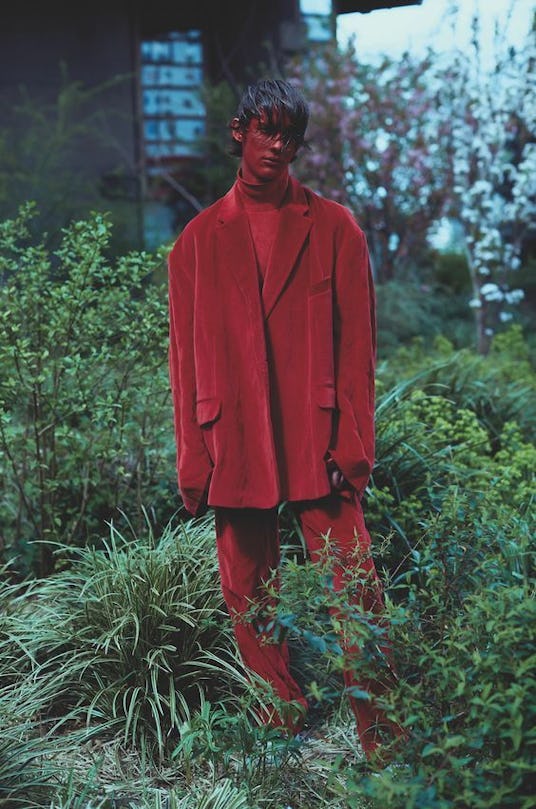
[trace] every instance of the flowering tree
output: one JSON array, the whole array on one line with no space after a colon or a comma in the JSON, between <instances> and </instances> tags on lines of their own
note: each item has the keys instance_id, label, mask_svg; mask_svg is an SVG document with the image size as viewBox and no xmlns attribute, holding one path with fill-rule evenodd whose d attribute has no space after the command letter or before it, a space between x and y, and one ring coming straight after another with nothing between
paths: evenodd
<instances>
[{"instance_id":1,"label":"flowering tree","mask_svg":"<svg viewBox=\"0 0 536 809\"><path fill-rule=\"evenodd\" d=\"M515 271L520 267L523 239L536 213L536 58L535 35L533 30L529 35L526 47L518 51L503 46L496 53L492 70L483 70L479 58L478 38L474 37L474 53L457 53L445 73L444 85L446 90L442 118L452 122L450 158L452 162L454 214L462 224L473 289L471 305L476 315L478 348L483 353L487 352L492 337L499 323L510 321L514 307L523 297L523 290L516 288ZM478 21L474 20L476 34Z\"/></svg>"},{"instance_id":2,"label":"flowering tree","mask_svg":"<svg viewBox=\"0 0 536 809\"><path fill-rule=\"evenodd\" d=\"M474 50L446 56L429 51L424 59L405 54L398 61L385 57L379 65L361 64L351 43L345 51L325 46L289 68L289 77L303 87L311 103L311 151L302 155L296 169L301 179L321 193L349 206L366 232L377 281L389 280L426 256L430 226L446 213L461 222L473 290L470 306L475 310L478 348L484 354L499 323L508 321L524 293L515 285L515 270L519 267L524 236L536 212L536 172L535 31L529 35L526 47L516 53L497 37L495 61L491 70L482 67L478 42L478 20L474 20Z\"/></svg>"},{"instance_id":3,"label":"flowering tree","mask_svg":"<svg viewBox=\"0 0 536 809\"><path fill-rule=\"evenodd\" d=\"M349 206L366 232L376 276L379 281L386 281L409 265L417 263L427 248L427 234L432 223L448 208L449 164L439 143L448 136L449 123L437 115L441 88L436 79L432 54L417 60L407 53L398 61L385 57L380 65L372 67L358 61L352 42L345 51L328 47L291 66L290 77L303 87L311 106L310 140L312 149L301 156L296 168L300 178L321 193Z\"/></svg>"}]
</instances>

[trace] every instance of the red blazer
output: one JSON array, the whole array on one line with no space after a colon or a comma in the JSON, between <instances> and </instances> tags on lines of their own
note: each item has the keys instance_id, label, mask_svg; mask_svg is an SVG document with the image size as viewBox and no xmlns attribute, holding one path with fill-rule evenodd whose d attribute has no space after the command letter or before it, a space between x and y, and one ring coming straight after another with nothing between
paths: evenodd
<instances>
[{"instance_id":1,"label":"red blazer","mask_svg":"<svg viewBox=\"0 0 536 809\"><path fill-rule=\"evenodd\" d=\"M328 450L349 482L361 493L366 485L374 460L374 378L375 344L374 295L366 240L347 208L322 198L293 179L281 211L279 227L262 290L246 214L239 204L235 187L188 224L173 247L169 259L170 343L170 373L174 407L179 487L185 506L194 515L207 504L215 506L270 508L283 501L319 498L331 492L325 462Z\"/></svg>"}]
</instances>

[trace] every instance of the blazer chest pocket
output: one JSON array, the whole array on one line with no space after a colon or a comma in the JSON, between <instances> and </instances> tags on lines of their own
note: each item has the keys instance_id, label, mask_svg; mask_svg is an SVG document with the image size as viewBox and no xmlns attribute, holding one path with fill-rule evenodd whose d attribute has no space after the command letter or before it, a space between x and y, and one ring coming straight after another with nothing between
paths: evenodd
<instances>
[{"instance_id":1,"label":"blazer chest pocket","mask_svg":"<svg viewBox=\"0 0 536 809\"><path fill-rule=\"evenodd\" d=\"M331 293L332 281L331 276L327 276L318 282L314 283L309 289L309 295L312 296L328 292Z\"/></svg>"},{"instance_id":2,"label":"blazer chest pocket","mask_svg":"<svg viewBox=\"0 0 536 809\"><path fill-rule=\"evenodd\" d=\"M214 397L199 399L196 404L196 415L197 421L200 427L209 427L221 416L221 399Z\"/></svg>"}]
</instances>

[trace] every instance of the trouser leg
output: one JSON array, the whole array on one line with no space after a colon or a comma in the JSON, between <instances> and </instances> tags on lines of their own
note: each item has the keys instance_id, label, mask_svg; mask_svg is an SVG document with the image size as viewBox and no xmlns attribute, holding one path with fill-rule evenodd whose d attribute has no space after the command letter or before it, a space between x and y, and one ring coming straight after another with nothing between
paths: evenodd
<instances>
[{"instance_id":1,"label":"trouser leg","mask_svg":"<svg viewBox=\"0 0 536 809\"><path fill-rule=\"evenodd\" d=\"M215 512L217 547L222 591L232 622L239 650L244 664L272 685L277 695L286 702L296 701L306 710L307 704L299 687L290 674L288 649L286 643L275 643L271 634L264 631L262 611L269 598L264 583L270 581L277 590L277 578L272 577L279 564L279 542L276 510L217 508ZM287 716L282 717L273 710L262 719L275 725L286 725L293 730L297 729L295 722Z\"/></svg>"},{"instance_id":2,"label":"trouser leg","mask_svg":"<svg viewBox=\"0 0 536 809\"><path fill-rule=\"evenodd\" d=\"M318 561L323 558L327 548L333 579L334 590L339 591L347 587L350 582L356 582L350 601L377 616L377 624L382 628L384 606L382 589L371 554L371 540L365 524L362 508L358 498L348 494L335 493L322 499L291 504L300 523L311 561ZM377 704L376 698L384 694L393 683L393 672L389 646L386 635L380 646L386 665L379 668L377 679L356 680L355 663L360 654L358 646L348 638L343 638L346 660L344 679L347 688L354 687L373 695L370 701L349 696L362 746L367 756L373 756L386 732L390 735L399 736L402 730L388 720ZM322 539L329 531L329 540Z\"/></svg>"}]
</instances>

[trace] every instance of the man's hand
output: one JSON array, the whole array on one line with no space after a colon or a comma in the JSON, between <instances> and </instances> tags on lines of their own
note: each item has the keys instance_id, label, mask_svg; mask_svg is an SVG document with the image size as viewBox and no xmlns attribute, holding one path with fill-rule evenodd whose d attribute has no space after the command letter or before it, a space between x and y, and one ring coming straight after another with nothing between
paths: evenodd
<instances>
[{"instance_id":1,"label":"man's hand","mask_svg":"<svg viewBox=\"0 0 536 809\"><path fill-rule=\"evenodd\" d=\"M329 471L329 476L331 487L336 490L342 490L347 482L339 468L334 468Z\"/></svg>"},{"instance_id":2,"label":"man's hand","mask_svg":"<svg viewBox=\"0 0 536 809\"><path fill-rule=\"evenodd\" d=\"M348 482L334 460L330 457L327 457L326 464L329 481L332 489L336 491L340 491L350 488Z\"/></svg>"}]
</instances>

